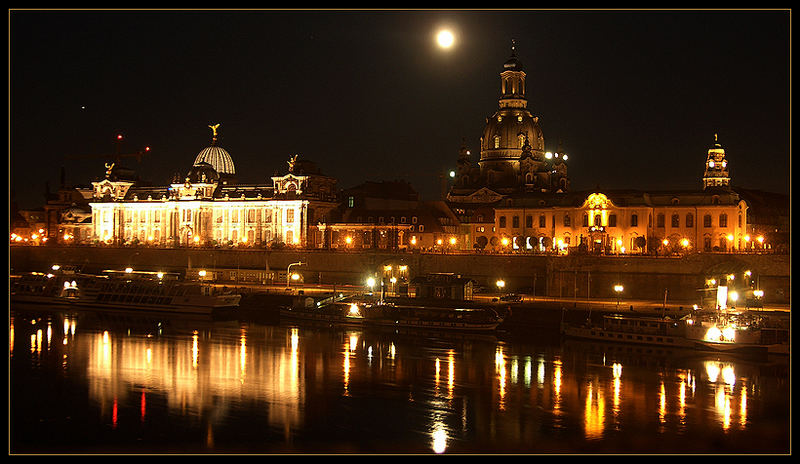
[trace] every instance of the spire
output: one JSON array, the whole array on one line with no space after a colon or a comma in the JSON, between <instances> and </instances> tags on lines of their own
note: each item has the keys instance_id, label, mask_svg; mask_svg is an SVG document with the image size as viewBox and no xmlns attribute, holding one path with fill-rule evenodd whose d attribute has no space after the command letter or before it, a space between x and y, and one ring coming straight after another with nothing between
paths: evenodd
<instances>
[{"instance_id":1,"label":"spire","mask_svg":"<svg viewBox=\"0 0 800 464\"><path fill-rule=\"evenodd\" d=\"M522 63L517 56L517 49L516 39L512 39L511 56L503 65L503 69L501 73L501 87L500 108L506 108L510 107L517 108L525 108L527 105L525 94L525 74Z\"/></svg>"}]
</instances>

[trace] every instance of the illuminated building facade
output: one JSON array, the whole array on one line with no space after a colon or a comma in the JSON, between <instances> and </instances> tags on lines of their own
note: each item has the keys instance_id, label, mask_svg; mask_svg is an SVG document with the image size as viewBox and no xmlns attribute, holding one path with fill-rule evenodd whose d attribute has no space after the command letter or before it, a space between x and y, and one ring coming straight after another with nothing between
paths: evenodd
<instances>
[{"instance_id":1,"label":"illuminated building facade","mask_svg":"<svg viewBox=\"0 0 800 464\"><path fill-rule=\"evenodd\" d=\"M575 249L592 253L609 254L644 253L669 254L684 252L736 251L746 246L747 204L732 191L665 192L605 191L607 192L577 192L556 196L536 196L507 199L495 209L494 233L489 245L496 250L542 252Z\"/></svg>"},{"instance_id":2,"label":"illuminated building facade","mask_svg":"<svg viewBox=\"0 0 800 464\"><path fill-rule=\"evenodd\" d=\"M323 231L326 242L324 247L341 250L377 249L410 250L434 250L455 249L464 239L458 235L459 229L458 220L443 201L421 201L417 192L407 182L399 181L385 182L367 182L342 191L339 212L332 223L318 225L318 230Z\"/></svg>"},{"instance_id":3,"label":"illuminated building facade","mask_svg":"<svg viewBox=\"0 0 800 464\"><path fill-rule=\"evenodd\" d=\"M235 168L229 154L216 144L216 126L211 126L215 133L212 145L200 152L184 179L175 179L168 187L139 187L128 171L108 163L105 178L92 184L92 239L111 244L147 244L165 246L261 246L280 245L305 247L318 242L316 224L326 221L326 217L336 206L336 180L321 173L313 162L290 158L288 173L272 177L271 185L239 185L234 180Z\"/></svg>"}]
</instances>

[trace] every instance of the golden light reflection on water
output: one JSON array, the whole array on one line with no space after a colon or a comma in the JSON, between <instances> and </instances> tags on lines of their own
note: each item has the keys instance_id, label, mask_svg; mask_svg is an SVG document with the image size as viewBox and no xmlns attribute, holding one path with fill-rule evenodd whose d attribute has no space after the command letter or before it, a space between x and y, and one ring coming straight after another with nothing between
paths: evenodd
<instances>
[{"instance_id":1,"label":"golden light reflection on water","mask_svg":"<svg viewBox=\"0 0 800 464\"><path fill-rule=\"evenodd\" d=\"M453 396L453 392L455 380L455 362L453 350L450 350L448 354L448 394L447 398L452 400Z\"/></svg>"},{"instance_id":2,"label":"golden light reflection on water","mask_svg":"<svg viewBox=\"0 0 800 464\"><path fill-rule=\"evenodd\" d=\"M658 412L659 422L662 426L666 420L667 413L666 400L666 390L663 378L661 378L659 386L659 393L658 395L659 401Z\"/></svg>"},{"instance_id":3,"label":"golden light reflection on water","mask_svg":"<svg viewBox=\"0 0 800 464\"><path fill-rule=\"evenodd\" d=\"M602 437L605 426L605 402L603 390L600 388L595 388L595 384L598 379L594 379L588 383L586 395L584 414L584 428L586 437L590 439L596 439Z\"/></svg>"},{"instance_id":4,"label":"golden light reflection on water","mask_svg":"<svg viewBox=\"0 0 800 464\"><path fill-rule=\"evenodd\" d=\"M245 330L241 330L237 344L217 343L203 344L198 332L194 331L190 339L174 340L167 344L140 337L116 337L107 331L89 336L87 375L91 397L101 405L101 415L108 411L107 405L111 404L113 422L117 421L118 402L127 400L130 385L143 385L147 389L139 392L140 414L144 419L147 405L146 391L157 391L166 396L168 408L181 413L198 416L205 410L213 410L218 407L216 398L226 398L232 395L261 399L271 405L267 413L270 423L283 428L294 428L301 423L300 410L303 398L302 387L298 373L299 367L297 332L293 334L294 345L282 351L259 353L262 357L255 363L248 354L248 337ZM209 429L207 435L209 443L213 443L213 430Z\"/></svg>"},{"instance_id":5,"label":"golden light reflection on water","mask_svg":"<svg viewBox=\"0 0 800 464\"><path fill-rule=\"evenodd\" d=\"M350 365L350 355L349 342L344 346L343 375L343 380L344 396L349 396L349 387Z\"/></svg>"},{"instance_id":6,"label":"golden light reflection on water","mask_svg":"<svg viewBox=\"0 0 800 464\"><path fill-rule=\"evenodd\" d=\"M498 407L501 411L505 409L506 378L506 365L505 358L503 354L503 348L499 345L496 349L495 358L495 368L497 373L499 394Z\"/></svg>"},{"instance_id":7,"label":"golden light reflection on water","mask_svg":"<svg viewBox=\"0 0 800 464\"><path fill-rule=\"evenodd\" d=\"M221 338L212 338L211 331L194 330L181 337L144 337L109 331L82 333L78 343L70 342L69 350L59 347L59 320L53 325L27 325L24 333L17 326L19 350L26 356L29 330L32 355L46 358L52 336L65 368L68 353L72 364L86 360L90 397L100 405L100 415L114 428L132 414L135 420L152 422L163 405L175 414L210 418L202 427L202 441L213 447L217 428L225 422L230 403L262 401L269 424L286 431L287 440L305 422L307 385L335 381L329 393L360 399L365 382L385 382L393 387L408 385L408 401L427 407L422 445L439 454L460 446L459 430L482 430L503 423L503 432L511 442L535 439L536 429L529 421L548 420L556 428L581 427L584 438L597 440L640 421L659 424L658 433L688 429L705 410L723 430L748 427L748 391L752 386L747 376L737 377L734 362L706 361L692 364L700 369L663 370L642 380L640 366L602 360L575 367L575 357L561 357L554 353L517 354L516 345L487 343L480 351L437 346L436 356L407 356L411 345L382 338L377 341L361 331L337 332L322 349L309 345L320 341L297 327L262 329L235 325ZM419 375L425 375L426 390L415 389ZM75 321L64 320L64 342ZM484 388L483 396L468 397L477 387ZM14 326L12 321L10 346L13 353ZM482 408L492 408L488 419Z\"/></svg>"}]
</instances>

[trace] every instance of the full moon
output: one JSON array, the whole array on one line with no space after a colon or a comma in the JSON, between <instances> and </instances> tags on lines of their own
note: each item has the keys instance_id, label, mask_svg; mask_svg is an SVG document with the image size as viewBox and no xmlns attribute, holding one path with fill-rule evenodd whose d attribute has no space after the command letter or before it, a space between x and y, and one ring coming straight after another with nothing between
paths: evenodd
<instances>
[{"instance_id":1,"label":"full moon","mask_svg":"<svg viewBox=\"0 0 800 464\"><path fill-rule=\"evenodd\" d=\"M448 30L443 30L438 33L437 37L437 41L438 45L442 48L449 48L453 45L454 41L454 37L452 33Z\"/></svg>"}]
</instances>

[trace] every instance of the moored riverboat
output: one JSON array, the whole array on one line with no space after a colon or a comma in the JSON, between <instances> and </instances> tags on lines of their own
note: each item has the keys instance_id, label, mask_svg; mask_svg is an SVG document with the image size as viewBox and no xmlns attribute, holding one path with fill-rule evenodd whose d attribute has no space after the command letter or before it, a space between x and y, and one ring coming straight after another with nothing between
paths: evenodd
<instances>
[{"instance_id":1,"label":"moored riverboat","mask_svg":"<svg viewBox=\"0 0 800 464\"><path fill-rule=\"evenodd\" d=\"M789 354L789 330L788 321L773 317L769 317L759 312L744 310L706 310L685 318L686 326L686 337L694 342L699 349L722 352L762 352L776 354Z\"/></svg>"},{"instance_id":2,"label":"moored riverboat","mask_svg":"<svg viewBox=\"0 0 800 464\"><path fill-rule=\"evenodd\" d=\"M569 337L588 339L610 342L642 344L673 347L691 347L695 344L685 337L684 321L670 318L639 316L632 316L616 314L603 316L602 325L587 324L583 325L575 325L562 323L561 328L562 334Z\"/></svg>"},{"instance_id":3,"label":"moored riverboat","mask_svg":"<svg viewBox=\"0 0 800 464\"><path fill-rule=\"evenodd\" d=\"M695 312L689 315L679 318L613 314L603 316L602 325L587 324L575 325L562 323L561 330L563 336L617 343L627 343L680 348L690 348L695 350L736 353L758 353L789 354L788 326L782 321L745 311L731 311L709 310Z\"/></svg>"},{"instance_id":4,"label":"moored riverboat","mask_svg":"<svg viewBox=\"0 0 800 464\"><path fill-rule=\"evenodd\" d=\"M181 281L176 275L157 272L131 271L105 271L99 275L84 274L34 273L11 277L11 302L98 308L118 310L157 311L173 313L208 314L216 310L232 309L238 307L241 295L200 283Z\"/></svg>"},{"instance_id":5,"label":"moored riverboat","mask_svg":"<svg viewBox=\"0 0 800 464\"><path fill-rule=\"evenodd\" d=\"M412 299L392 301L365 296L343 297L339 296L316 301L311 298L298 298L293 305L281 308L281 316L289 318L323 321L342 324L355 324L370 327L443 330L450 331L481 332L494 331L504 320L495 308L463 304L453 305L414 304Z\"/></svg>"},{"instance_id":6,"label":"moored riverboat","mask_svg":"<svg viewBox=\"0 0 800 464\"><path fill-rule=\"evenodd\" d=\"M291 305L280 306L280 317L286 319L313 321L333 324L356 325L363 325L364 318L358 306L353 303L347 303L348 298L340 296L333 296L319 300L301 295L294 299Z\"/></svg>"}]
</instances>

